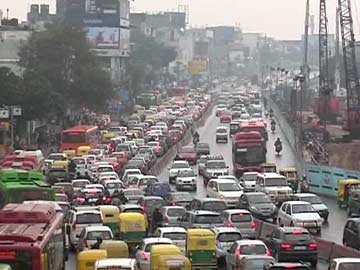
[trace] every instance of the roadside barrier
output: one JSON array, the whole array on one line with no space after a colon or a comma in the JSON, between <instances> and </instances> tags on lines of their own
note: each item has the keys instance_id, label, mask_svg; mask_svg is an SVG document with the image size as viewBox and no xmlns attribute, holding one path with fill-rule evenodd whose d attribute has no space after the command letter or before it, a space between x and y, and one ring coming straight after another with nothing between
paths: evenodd
<instances>
[{"instance_id":1,"label":"roadside barrier","mask_svg":"<svg viewBox=\"0 0 360 270\"><path fill-rule=\"evenodd\" d=\"M360 251L338 244L333 242L327 241L319 237L314 237L317 244L318 254L318 258L329 261L335 258L340 258L349 257L360 258ZM264 240L268 239L268 237L274 230L277 226L276 224L272 224L261 220L255 219L256 231L256 235L258 239Z\"/></svg>"},{"instance_id":2,"label":"roadside barrier","mask_svg":"<svg viewBox=\"0 0 360 270\"><path fill-rule=\"evenodd\" d=\"M190 130L187 130L184 136L181 141L174 145L168 150L164 156L157 160L157 161L153 167L149 170L149 175L159 176L164 169L171 163L176 155L180 150L183 146L190 144L192 140L192 135ZM211 114L214 106L212 103L207 110L198 121L194 122L195 129L201 127L205 125L206 121Z\"/></svg>"}]
</instances>

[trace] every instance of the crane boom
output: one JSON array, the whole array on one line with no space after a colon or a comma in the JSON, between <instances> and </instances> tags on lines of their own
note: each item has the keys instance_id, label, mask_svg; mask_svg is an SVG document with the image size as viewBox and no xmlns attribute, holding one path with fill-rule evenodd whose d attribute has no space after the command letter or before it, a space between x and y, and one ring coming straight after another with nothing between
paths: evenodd
<instances>
[{"instance_id":1,"label":"crane boom","mask_svg":"<svg viewBox=\"0 0 360 270\"><path fill-rule=\"evenodd\" d=\"M347 92L347 118L348 127L353 135L357 135L355 136L358 137L359 126L360 92L360 88L359 77L357 71L355 51L355 40L353 28L353 21L351 7L351 0L338 0L339 13L341 30L344 64L346 88Z\"/></svg>"}]
</instances>

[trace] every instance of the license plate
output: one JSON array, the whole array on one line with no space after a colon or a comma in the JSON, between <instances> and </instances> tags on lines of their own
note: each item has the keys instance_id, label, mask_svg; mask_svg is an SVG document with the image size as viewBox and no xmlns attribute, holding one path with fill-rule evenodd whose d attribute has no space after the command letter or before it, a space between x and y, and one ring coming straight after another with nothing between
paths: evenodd
<instances>
[{"instance_id":1,"label":"license plate","mask_svg":"<svg viewBox=\"0 0 360 270\"><path fill-rule=\"evenodd\" d=\"M306 246L296 246L295 245L294 250L306 250Z\"/></svg>"}]
</instances>

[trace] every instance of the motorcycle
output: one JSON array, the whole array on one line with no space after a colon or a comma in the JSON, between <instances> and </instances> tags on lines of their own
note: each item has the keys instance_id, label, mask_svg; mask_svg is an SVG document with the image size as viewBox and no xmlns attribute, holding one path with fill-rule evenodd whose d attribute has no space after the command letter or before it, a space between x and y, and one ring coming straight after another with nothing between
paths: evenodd
<instances>
[{"instance_id":1,"label":"motorcycle","mask_svg":"<svg viewBox=\"0 0 360 270\"><path fill-rule=\"evenodd\" d=\"M276 126L274 125L276 124L272 124L271 127L271 132L274 133L275 133Z\"/></svg>"},{"instance_id":2,"label":"motorcycle","mask_svg":"<svg viewBox=\"0 0 360 270\"><path fill-rule=\"evenodd\" d=\"M197 145L199 141L199 137L198 136L194 136L196 137L193 137L193 144L196 145Z\"/></svg>"},{"instance_id":3,"label":"motorcycle","mask_svg":"<svg viewBox=\"0 0 360 270\"><path fill-rule=\"evenodd\" d=\"M282 150L282 143L281 145L280 143L275 146L275 151L277 155L280 155L280 153Z\"/></svg>"}]
</instances>

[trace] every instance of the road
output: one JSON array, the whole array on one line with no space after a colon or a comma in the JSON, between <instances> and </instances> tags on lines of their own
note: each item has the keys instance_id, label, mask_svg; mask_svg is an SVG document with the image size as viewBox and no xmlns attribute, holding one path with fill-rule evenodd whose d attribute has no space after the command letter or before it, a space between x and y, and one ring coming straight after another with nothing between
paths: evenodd
<instances>
[{"instance_id":1,"label":"road","mask_svg":"<svg viewBox=\"0 0 360 270\"><path fill-rule=\"evenodd\" d=\"M267 161L276 163L278 168L290 167L294 167L296 163L296 158L282 132L278 128L274 134L269 133ZM230 169L232 173L232 159L231 142L227 143L215 143L215 133L216 127L220 125L219 119L213 114L208 119L203 127L199 128L198 131L200 135L200 141L210 143L211 154L216 155L222 155ZM342 230L347 217L345 211L340 210L337 206L336 201L327 198L323 198L324 202L329 206L330 211L329 224L324 225L322 232L322 236L324 239L331 240L335 242L341 243ZM202 177L198 177L197 192L192 195L202 197L206 196L205 186L203 186ZM283 143L283 148L284 150L280 156L276 156L273 145L277 137L279 137ZM76 270L76 258L74 254L71 254L70 259L66 267L67 270ZM168 180L168 170L164 169L159 176L159 179L164 180ZM320 261L317 270L323 270L327 269L326 263Z\"/></svg>"}]
</instances>

